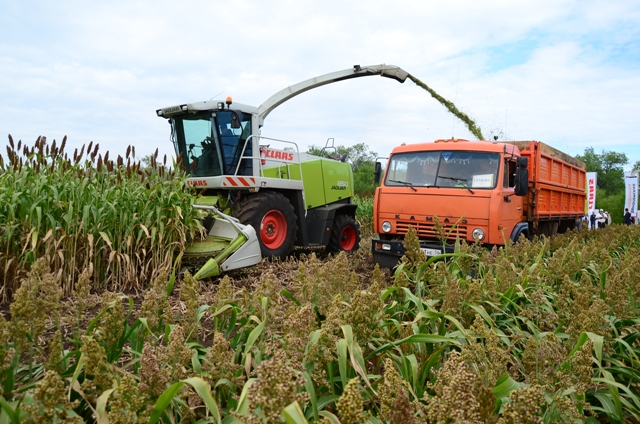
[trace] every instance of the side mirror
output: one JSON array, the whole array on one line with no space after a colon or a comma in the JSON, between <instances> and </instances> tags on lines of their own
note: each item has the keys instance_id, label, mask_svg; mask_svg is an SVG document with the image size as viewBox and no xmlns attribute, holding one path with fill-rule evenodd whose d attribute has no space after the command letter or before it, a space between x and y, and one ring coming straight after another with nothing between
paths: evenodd
<instances>
[{"instance_id":1,"label":"side mirror","mask_svg":"<svg viewBox=\"0 0 640 424\"><path fill-rule=\"evenodd\" d=\"M374 175L374 183L376 186L380 184L382 175L382 166L380 162L376 162L375 164Z\"/></svg>"},{"instance_id":2,"label":"side mirror","mask_svg":"<svg viewBox=\"0 0 640 424\"><path fill-rule=\"evenodd\" d=\"M516 161L516 166L519 168L527 168L528 166L528 158L526 157L518 157Z\"/></svg>"},{"instance_id":3,"label":"side mirror","mask_svg":"<svg viewBox=\"0 0 640 424\"><path fill-rule=\"evenodd\" d=\"M528 169L525 167L517 167L516 170L515 177L514 194L517 196L526 196L528 193Z\"/></svg>"}]
</instances>

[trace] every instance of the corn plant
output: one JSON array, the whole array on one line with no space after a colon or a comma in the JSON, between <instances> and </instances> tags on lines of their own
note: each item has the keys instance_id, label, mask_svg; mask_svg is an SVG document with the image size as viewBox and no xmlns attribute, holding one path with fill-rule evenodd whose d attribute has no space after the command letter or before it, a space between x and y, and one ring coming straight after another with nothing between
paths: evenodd
<instances>
[{"instance_id":1,"label":"corn plant","mask_svg":"<svg viewBox=\"0 0 640 424\"><path fill-rule=\"evenodd\" d=\"M358 206L356 210L356 219L364 236L367 236L373 234L373 196L361 196L355 195L353 199Z\"/></svg>"},{"instance_id":2,"label":"corn plant","mask_svg":"<svg viewBox=\"0 0 640 424\"><path fill-rule=\"evenodd\" d=\"M264 263L258 268L197 285L187 273L177 276L171 262L158 270L138 299L113 291L104 291L92 309L55 296L56 272L45 257L35 263L22 285L10 320L0 321L0 374L3 390L0 400L0 422L200 422L204 423L329 422L333 423L542 422L637 422L640 418L640 299L635 262L640 252L639 228L615 226L596 232L574 232L554 238L518 242L490 252L477 245L456 244L456 252L428 259L419 253L408 232L407 255L391 274L372 267L365 276L353 272L365 257L341 254L323 261L314 256ZM30 337L22 337L25 322L31 322ZM80 309L90 316L83 320L76 318ZM64 322L80 327L67 332ZM75 293L85 293L81 283Z\"/></svg>"},{"instance_id":3,"label":"corn plant","mask_svg":"<svg viewBox=\"0 0 640 424\"><path fill-rule=\"evenodd\" d=\"M182 188L184 175L166 168L166 156L163 166L156 162L157 150L150 167L143 167L134 161L135 149L129 147L124 158L119 155L116 161L109 159L109 151L103 157L92 143L75 151L72 158L65 153L66 137L58 147L55 141L49 146L44 137L39 137L32 147L16 145L10 135L6 159L0 158L0 296L5 302L17 288L16 283L28 271L38 258L47 257L65 293L69 295L77 278L84 269L91 268L94 288L103 289L107 287L120 290L143 287L156 271L171 264L175 254L182 250L187 240L200 235L202 228L191 209L192 195Z\"/></svg>"}]
</instances>

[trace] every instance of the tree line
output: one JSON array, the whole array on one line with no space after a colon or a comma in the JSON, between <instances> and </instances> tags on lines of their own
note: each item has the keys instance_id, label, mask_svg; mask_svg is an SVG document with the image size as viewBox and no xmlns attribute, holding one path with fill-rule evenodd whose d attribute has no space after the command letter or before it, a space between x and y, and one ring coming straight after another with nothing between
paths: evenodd
<instances>
[{"instance_id":1,"label":"tree line","mask_svg":"<svg viewBox=\"0 0 640 424\"><path fill-rule=\"evenodd\" d=\"M374 173L375 163L379 156L364 143L358 143L351 147L339 146L328 148L320 148L311 144L307 153L318 156L330 158L335 157L345 157L345 161L352 165L354 177L354 191L356 195L363 196L373 196L376 187L374 183Z\"/></svg>"}]
</instances>

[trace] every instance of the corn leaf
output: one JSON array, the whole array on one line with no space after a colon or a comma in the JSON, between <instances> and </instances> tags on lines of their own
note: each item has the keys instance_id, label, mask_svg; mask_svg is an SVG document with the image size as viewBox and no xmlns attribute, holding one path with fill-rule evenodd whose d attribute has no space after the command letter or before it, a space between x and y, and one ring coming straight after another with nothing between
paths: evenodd
<instances>
[{"instance_id":1,"label":"corn leaf","mask_svg":"<svg viewBox=\"0 0 640 424\"><path fill-rule=\"evenodd\" d=\"M180 381L175 383L165 390L158 398L153 408L148 424L156 424L160 419L185 383L184 381Z\"/></svg>"},{"instance_id":2,"label":"corn leaf","mask_svg":"<svg viewBox=\"0 0 640 424\"><path fill-rule=\"evenodd\" d=\"M332 414L331 412L325 411L324 410L319 412L319 415L326 419L332 424L342 424L336 415Z\"/></svg>"},{"instance_id":3,"label":"corn leaf","mask_svg":"<svg viewBox=\"0 0 640 424\"><path fill-rule=\"evenodd\" d=\"M492 391L497 400L508 398L511 392L520 388L523 387L523 384L515 381L508 374L504 374L500 377L499 377Z\"/></svg>"},{"instance_id":4,"label":"corn leaf","mask_svg":"<svg viewBox=\"0 0 640 424\"><path fill-rule=\"evenodd\" d=\"M211 389L209 384L201 378L197 377L191 377L182 381L192 386L196 391L205 404L209 411L212 415L216 421L216 423L220 424L221 420L221 416L216 402L211 393Z\"/></svg>"},{"instance_id":5,"label":"corn leaf","mask_svg":"<svg viewBox=\"0 0 640 424\"><path fill-rule=\"evenodd\" d=\"M303 412L300 407L297 401L296 401L283 409L282 413L284 417L287 424L309 424L305 417Z\"/></svg>"},{"instance_id":6,"label":"corn leaf","mask_svg":"<svg viewBox=\"0 0 640 424\"><path fill-rule=\"evenodd\" d=\"M313 415L314 421L319 421L318 410L318 403L313 381L311 377L307 371L303 371L302 374L305 380L305 389L309 395L309 399L311 404L311 412Z\"/></svg>"},{"instance_id":7,"label":"corn leaf","mask_svg":"<svg viewBox=\"0 0 640 424\"><path fill-rule=\"evenodd\" d=\"M109 396L110 396L116 388L112 388L103 392L98 398L96 404L97 424L109 424L109 420L108 415L106 408Z\"/></svg>"},{"instance_id":8,"label":"corn leaf","mask_svg":"<svg viewBox=\"0 0 640 424\"><path fill-rule=\"evenodd\" d=\"M258 338L262 333L265 327L266 323L267 322L263 320L257 327L252 330L247 339L247 341L245 345L244 352L245 355L249 353L254 344Z\"/></svg>"},{"instance_id":9,"label":"corn leaf","mask_svg":"<svg viewBox=\"0 0 640 424\"><path fill-rule=\"evenodd\" d=\"M20 422L20 418L18 412L8 403L4 397L0 395L0 408L1 406L3 412L9 419L11 424L19 424Z\"/></svg>"},{"instance_id":10,"label":"corn leaf","mask_svg":"<svg viewBox=\"0 0 640 424\"><path fill-rule=\"evenodd\" d=\"M338 356L338 362L341 382L343 391L346 386L350 376L347 375L347 362L348 358L347 349L348 351L346 339L341 339L336 342L336 348Z\"/></svg>"}]
</instances>

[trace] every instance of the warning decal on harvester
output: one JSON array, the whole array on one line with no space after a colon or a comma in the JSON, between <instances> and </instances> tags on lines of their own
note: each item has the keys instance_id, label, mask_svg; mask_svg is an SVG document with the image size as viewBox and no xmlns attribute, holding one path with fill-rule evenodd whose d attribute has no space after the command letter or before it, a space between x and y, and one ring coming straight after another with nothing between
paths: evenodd
<instances>
[{"instance_id":1,"label":"warning decal on harvester","mask_svg":"<svg viewBox=\"0 0 640 424\"><path fill-rule=\"evenodd\" d=\"M256 185L256 179L253 177L225 177L222 181L222 187L250 187Z\"/></svg>"}]
</instances>

